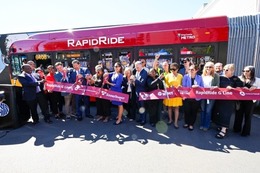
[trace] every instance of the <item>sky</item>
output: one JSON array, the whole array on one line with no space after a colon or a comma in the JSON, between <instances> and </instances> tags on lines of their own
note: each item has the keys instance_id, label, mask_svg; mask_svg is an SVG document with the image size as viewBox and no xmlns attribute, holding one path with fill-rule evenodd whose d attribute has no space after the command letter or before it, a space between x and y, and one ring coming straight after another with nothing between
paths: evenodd
<instances>
[{"instance_id":1,"label":"sky","mask_svg":"<svg viewBox=\"0 0 260 173\"><path fill-rule=\"evenodd\" d=\"M5 34L25 32L30 32L51 30L66 29L89 27L121 24L144 23L158 22L189 19L199 11L203 7L203 3L207 3L212 0L69 0L71 1L63 0L43 0L39 1L33 0L0 0L0 34Z\"/></svg>"}]
</instances>

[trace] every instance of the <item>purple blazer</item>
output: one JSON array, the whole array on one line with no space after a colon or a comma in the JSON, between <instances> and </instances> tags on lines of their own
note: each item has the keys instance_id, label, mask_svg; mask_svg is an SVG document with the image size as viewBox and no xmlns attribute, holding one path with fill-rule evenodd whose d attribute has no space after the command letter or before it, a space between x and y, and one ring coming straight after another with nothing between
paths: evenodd
<instances>
[{"instance_id":1,"label":"purple blazer","mask_svg":"<svg viewBox=\"0 0 260 173\"><path fill-rule=\"evenodd\" d=\"M189 74L185 74L187 75L184 75L182 82L182 86L185 87L191 87L192 86L191 83L191 76L190 78ZM197 83L195 84L201 86L199 87L204 87L204 84L201 76L200 75L196 75L195 77L195 81L193 81Z\"/></svg>"}]
</instances>

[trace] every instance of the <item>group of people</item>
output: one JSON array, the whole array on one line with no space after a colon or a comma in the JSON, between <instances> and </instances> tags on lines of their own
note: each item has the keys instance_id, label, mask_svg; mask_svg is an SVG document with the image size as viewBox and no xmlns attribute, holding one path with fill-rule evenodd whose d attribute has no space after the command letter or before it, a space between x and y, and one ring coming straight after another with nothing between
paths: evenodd
<instances>
[{"instance_id":1,"label":"group of people","mask_svg":"<svg viewBox=\"0 0 260 173\"><path fill-rule=\"evenodd\" d=\"M216 137L221 139L225 137L230 124L230 117L235 112L235 120L233 128L233 132L239 132L242 136L246 136L250 135L251 125L251 119L254 108L255 101L249 100L240 101L236 100L187 99L179 97L171 98L167 98L163 100L149 100L145 101L139 100L139 92L148 92L159 89L166 89L170 87L178 88L180 86L193 88L200 87L211 88L213 89L218 87L230 90L237 87L242 87L246 89L252 90L260 88L260 79L255 76L255 67L246 65L240 77L234 75L235 69L234 64L226 64L223 68L221 63L206 62L201 70L200 69L187 58L182 61L183 65L181 69L178 63L170 63L166 61L161 64L159 62L159 55L156 55L153 63L153 67L149 69L146 66L145 58L135 62L132 66L125 67L119 62L114 63L114 72L107 72L102 63L95 66L95 74L92 75L89 69L81 66L79 60L73 60L71 69L65 68L61 62L57 62L54 66L50 65L47 68L48 74L44 75L39 68L38 72L33 61L29 61L21 67L23 71L18 78L23 88L23 98L26 102L30 110L33 121L33 123L38 123L39 119L37 111L37 103L40 107L46 123L52 123L50 116L48 105L50 105L50 109L56 118L60 118L64 114L68 120L75 114L77 120L81 121L83 117L94 118L90 113L90 100L89 96L61 92L49 91L44 86L44 82L55 82L68 83L82 85L90 85L115 91L124 93L129 95L128 103L116 101L112 101L100 98L96 98L96 111L97 121L109 122L111 114L111 105L115 105L118 109L116 118L115 125L120 125L123 121L123 115L126 115L130 121L135 120L142 125L146 124L148 119L151 126L155 126L160 119L162 110L167 110L168 114L168 125L173 124L175 130L179 128L178 120L180 112L184 112L184 123L183 127L193 131L199 109L200 111L200 129L206 131L209 129L212 121L219 125L218 131Z\"/></svg>"}]
</instances>

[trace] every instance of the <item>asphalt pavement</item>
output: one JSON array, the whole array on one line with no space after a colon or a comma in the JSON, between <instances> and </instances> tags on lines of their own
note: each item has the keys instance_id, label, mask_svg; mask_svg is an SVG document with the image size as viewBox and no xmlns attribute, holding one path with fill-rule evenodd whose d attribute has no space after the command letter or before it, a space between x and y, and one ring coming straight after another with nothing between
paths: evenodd
<instances>
[{"instance_id":1,"label":"asphalt pavement","mask_svg":"<svg viewBox=\"0 0 260 173\"><path fill-rule=\"evenodd\" d=\"M125 173L129 172L142 173L146 172L153 173L194 172L214 172L234 172L238 173L249 172L260 172L260 115L254 115L252 121L252 127L251 136L243 137L229 130L228 136L223 139L215 139L216 130L214 124L210 130L206 132L199 129L198 119L194 130L192 131L182 128L183 122L183 118L179 122L180 129L175 129L173 125L168 126L165 120L159 122L156 127L152 127L148 124L141 126L126 119L119 125L113 125L114 120L111 120L107 123L100 122L93 119L85 118L80 123L74 119L68 120L59 119L57 120L53 118L53 124L47 124L41 119L39 124L28 123L21 127L16 129L8 129L0 130L0 172L3 173L65 173L97 172L116 173ZM91 107L91 114L95 116L95 108ZM234 117L232 115L231 126Z\"/></svg>"}]
</instances>

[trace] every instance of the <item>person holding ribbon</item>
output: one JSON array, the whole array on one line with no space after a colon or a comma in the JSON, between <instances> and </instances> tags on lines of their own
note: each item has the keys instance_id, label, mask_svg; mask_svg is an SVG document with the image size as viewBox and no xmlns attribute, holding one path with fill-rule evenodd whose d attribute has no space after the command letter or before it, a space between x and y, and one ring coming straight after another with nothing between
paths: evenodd
<instances>
[{"instance_id":1,"label":"person holding ribbon","mask_svg":"<svg viewBox=\"0 0 260 173\"><path fill-rule=\"evenodd\" d=\"M222 139L226 136L227 132L228 127L229 129L231 115L234 113L235 109L235 100L216 100L215 104L216 104L218 112L218 117L217 115L216 123L221 127L217 128L218 132L215 136L217 138ZM236 76L234 74L235 68L234 64L226 64L223 69L223 73L224 72L223 76L220 76L220 88L226 88L227 90L231 90L237 87L242 87L243 85L242 81Z\"/></svg>"},{"instance_id":2,"label":"person holding ribbon","mask_svg":"<svg viewBox=\"0 0 260 173\"><path fill-rule=\"evenodd\" d=\"M161 110L162 100L158 99L154 99L156 100L149 100L147 101L147 105L149 116L150 124L153 128L160 119L160 114ZM162 90L164 89L164 85L162 79L164 76L162 75L158 76L155 69L153 68L151 68L147 79L147 87L148 85L147 91L150 92L158 89Z\"/></svg>"},{"instance_id":3,"label":"person holding ribbon","mask_svg":"<svg viewBox=\"0 0 260 173\"><path fill-rule=\"evenodd\" d=\"M105 77L108 76L108 78L109 79L105 80L105 84L107 84L109 85L111 90L114 91L118 92L122 92L122 87L121 89L123 79L122 70L122 66L120 62L116 62L114 65L114 72L110 73L106 75L105 76ZM112 104L118 106L118 114L116 118L117 119L114 125L118 125L122 123L123 109L123 103L118 101L112 101Z\"/></svg>"},{"instance_id":4,"label":"person holding ribbon","mask_svg":"<svg viewBox=\"0 0 260 173\"><path fill-rule=\"evenodd\" d=\"M208 62L204 65L202 73L202 77L204 85L204 88L211 88L213 89L219 87L219 76L214 70L214 63L212 62ZM202 99L201 101L201 105L200 122L200 129L206 131L209 129L210 125L212 111L215 101L216 100L208 99Z\"/></svg>"},{"instance_id":5,"label":"person holding ribbon","mask_svg":"<svg viewBox=\"0 0 260 173\"><path fill-rule=\"evenodd\" d=\"M56 70L57 70L54 75L55 81L58 82L65 83L69 83L68 73L66 68L64 68L62 63L60 62L56 62L55 65ZM72 94L64 91L63 90L59 96L64 98L64 113L66 117L66 119L71 119L71 108Z\"/></svg>"},{"instance_id":6,"label":"person holding ribbon","mask_svg":"<svg viewBox=\"0 0 260 173\"><path fill-rule=\"evenodd\" d=\"M238 105L238 109L236 111L234 124L233 129L233 131L237 133L241 133L241 136L248 136L250 135L251 127L251 120L253 112L255 105L256 100L240 100ZM260 87L260 78L255 77L255 67L253 66L245 66L241 76L239 76L240 79L243 83L243 89L249 90L251 91L255 89L259 89ZM244 122L244 123L242 126L242 122Z\"/></svg>"},{"instance_id":7,"label":"person holding ribbon","mask_svg":"<svg viewBox=\"0 0 260 173\"><path fill-rule=\"evenodd\" d=\"M129 119L129 121L133 121L135 119L136 109L136 101L135 88L134 83L135 77L136 76L132 75L132 68L130 67L126 67L124 71L124 73L122 85L122 89L123 93L128 94L129 96L129 98L128 103L124 103L123 106L125 110L125 113Z\"/></svg>"},{"instance_id":8,"label":"person holding ribbon","mask_svg":"<svg viewBox=\"0 0 260 173\"><path fill-rule=\"evenodd\" d=\"M174 108L174 126L177 130L179 128L178 124L179 112L179 106L181 106L183 105L182 98L180 97L177 97L173 98L168 98L163 100L164 105L168 107L168 112L169 120L167 124L169 125L172 124L173 120L172 119L172 111ZM170 88L173 87L177 88L181 86L183 77L182 75L178 73L179 67L180 66L176 63L172 63L170 66L170 73L168 73L165 77L165 82L166 88Z\"/></svg>"},{"instance_id":9,"label":"person holding ribbon","mask_svg":"<svg viewBox=\"0 0 260 173\"><path fill-rule=\"evenodd\" d=\"M38 103L40 107L43 115L44 117L44 121L47 123L52 123L51 118L50 120L50 115L48 111L48 104L46 99L44 95L42 89L41 91L40 86L45 80L43 79L38 81L36 77L32 75L32 69L30 65L29 64L25 64L21 66L23 71L18 77L19 82L22 84L23 92L23 100L26 101L27 104L30 110L33 121L33 124L37 124L39 121L39 117L37 111L37 105Z\"/></svg>"},{"instance_id":10,"label":"person holding ribbon","mask_svg":"<svg viewBox=\"0 0 260 173\"><path fill-rule=\"evenodd\" d=\"M53 113L56 119L57 117L57 119L61 117L62 113L63 112L59 112L59 107L58 107L60 103L59 100L61 96L60 97L60 92L53 91L51 90L47 90L46 87L44 87L45 91L46 97L49 102L52 113L52 115ZM48 73L45 77L46 82L52 83L56 82L55 81L54 73L55 75L54 67L51 65L50 65L47 67Z\"/></svg>"},{"instance_id":11,"label":"person holding ribbon","mask_svg":"<svg viewBox=\"0 0 260 173\"><path fill-rule=\"evenodd\" d=\"M101 121L102 120L104 122L108 122L111 112L110 106L111 104L110 100L108 100L100 98L96 98L96 107L97 113L95 114L99 117L97 117L97 121ZM109 88L108 84L105 84L104 74L104 70L102 66L100 65L96 65L95 68L96 74L93 75L91 79L90 83L96 87L105 89L109 89Z\"/></svg>"},{"instance_id":12,"label":"person holding ribbon","mask_svg":"<svg viewBox=\"0 0 260 173\"><path fill-rule=\"evenodd\" d=\"M68 75L69 80L69 84L70 83L77 85L82 85L87 87L89 79L91 76L90 72L88 68L83 68L78 60L73 60L72 62L73 68L70 72L69 70L69 77ZM75 97L76 111L77 120L80 121L82 121L83 117L82 116L83 111L85 112L85 116L89 118L93 118L93 117L90 113L90 100L89 96L81 95L77 95L76 93ZM83 101L84 105L83 107L82 103Z\"/></svg>"},{"instance_id":13,"label":"person holding ribbon","mask_svg":"<svg viewBox=\"0 0 260 173\"><path fill-rule=\"evenodd\" d=\"M185 99L184 97L184 111L185 115L184 117L185 123L183 127L186 128L188 128L191 132L194 128L194 124L196 120L197 115L200 104L200 100L198 99ZM192 64L188 69L188 74L184 75L182 83L183 88L184 87L195 88L200 87L204 87L204 84L201 76L199 75L197 75L197 73L199 69L197 65Z\"/></svg>"},{"instance_id":14,"label":"person holding ribbon","mask_svg":"<svg viewBox=\"0 0 260 173\"><path fill-rule=\"evenodd\" d=\"M136 121L140 123L140 125L144 125L146 122L146 114L145 101L139 101L139 93L142 92L146 92L147 88L146 86L147 82L148 73L147 72L142 66L142 62L140 61L136 61L135 63L135 67L136 71L134 83L135 87L137 104L139 112L139 119Z\"/></svg>"}]
</instances>

